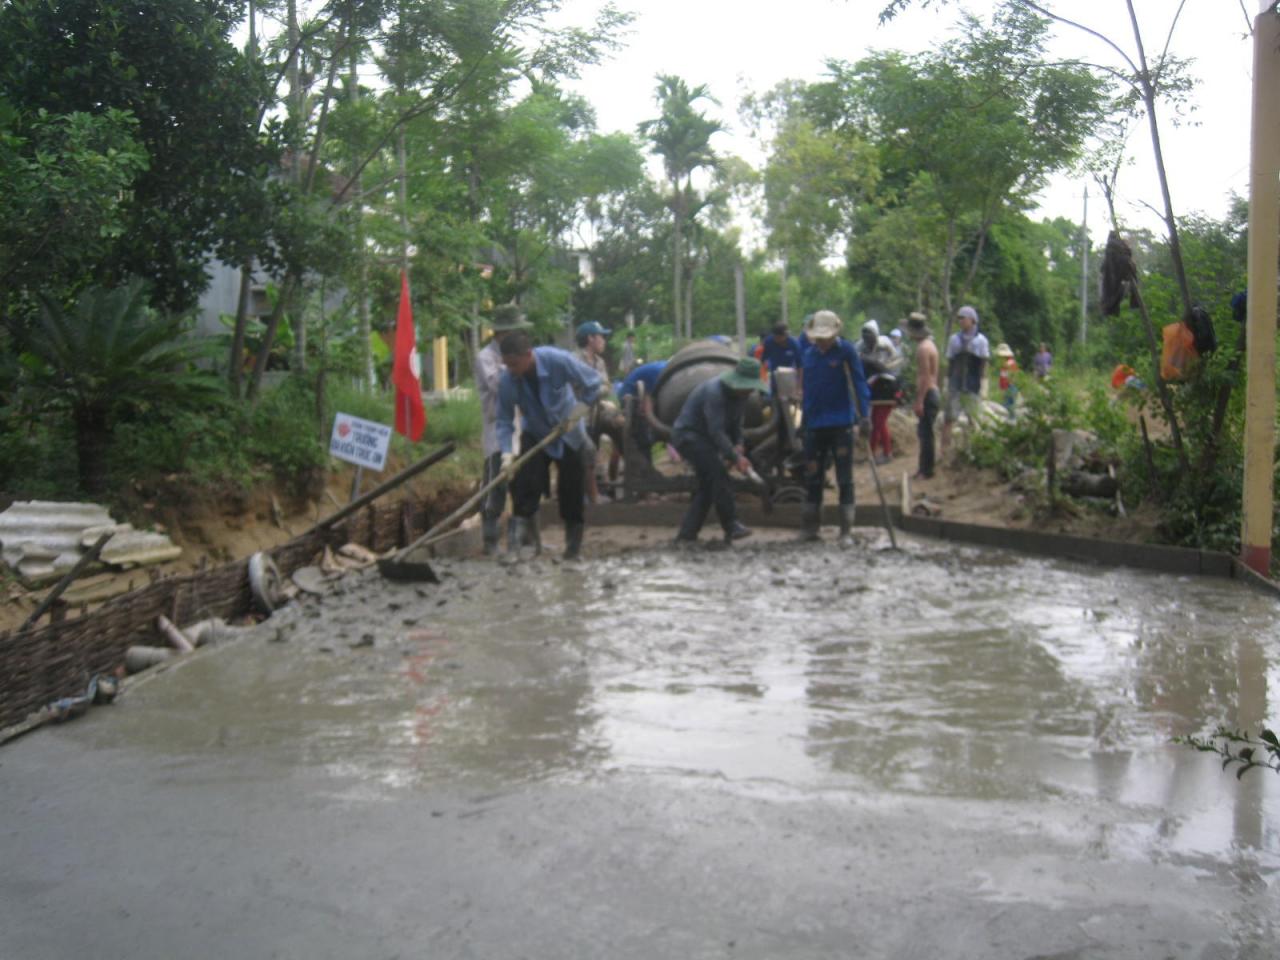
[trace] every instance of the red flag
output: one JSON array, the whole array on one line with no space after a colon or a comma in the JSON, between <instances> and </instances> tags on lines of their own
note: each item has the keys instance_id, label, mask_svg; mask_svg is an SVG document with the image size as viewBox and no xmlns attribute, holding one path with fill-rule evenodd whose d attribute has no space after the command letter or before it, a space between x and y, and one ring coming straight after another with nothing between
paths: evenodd
<instances>
[{"instance_id":1,"label":"red flag","mask_svg":"<svg viewBox=\"0 0 1280 960\"><path fill-rule=\"evenodd\" d=\"M397 321L392 379L395 386L395 430L415 442L421 439L426 423L426 417L422 397L420 374L420 360L416 344L416 334L413 322L407 273L402 271L402 286Z\"/></svg>"}]
</instances>

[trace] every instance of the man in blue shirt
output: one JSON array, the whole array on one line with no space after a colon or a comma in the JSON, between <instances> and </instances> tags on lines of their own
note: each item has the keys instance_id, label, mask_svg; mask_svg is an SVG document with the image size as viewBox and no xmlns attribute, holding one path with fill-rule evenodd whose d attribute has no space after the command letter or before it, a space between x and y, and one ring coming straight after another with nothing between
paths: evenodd
<instances>
[{"instance_id":1,"label":"man in blue shirt","mask_svg":"<svg viewBox=\"0 0 1280 960\"><path fill-rule=\"evenodd\" d=\"M596 402L603 382L597 372L565 351L552 347L534 347L528 334L518 330L502 340L501 351L505 371L499 383L497 429L503 468L514 460L514 410L518 406L522 414L521 449L529 449L573 413L579 403L590 405ZM550 461L558 463L557 489L560 515L565 525L565 559L575 559L579 556L584 532L584 463L581 453L587 442L586 426L581 419L572 429L542 450L519 470L511 485L513 512L518 530L517 543L532 545L537 553L541 546L536 516L542 497L549 492Z\"/></svg>"},{"instance_id":2,"label":"man in blue shirt","mask_svg":"<svg viewBox=\"0 0 1280 960\"><path fill-rule=\"evenodd\" d=\"M780 367L800 368L802 351L799 341L789 335L789 327L784 321L774 325L771 337L762 338L761 362L772 373Z\"/></svg>"},{"instance_id":3,"label":"man in blue shirt","mask_svg":"<svg viewBox=\"0 0 1280 960\"><path fill-rule=\"evenodd\" d=\"M806 499L802 512L803 540L818 540L824 481L829 458L834 461L840 508L840 532L843 540L851 534L855 510L853 475L853 425L860 422L865 430L869 425L871 395L860 359L854 345L839 337L842 321L833 311L823 310L815 313L809 335L812 342L804 357L802 406L804 427L804 465L806 480Z\"/></svg>"},{"instance_id":4,"label":"man in blue shirt","mask_svg":"<svg viewBox=\"0 0 1280 960\"><path fill-rule=\"evenodd\" d=\"M636 410L631 425L632 437L637 449L647 462L651 462L651 448L654 443L648 417L653 413L653 394L660 375L667 364L665 360L647 362L634 368L622 382L619 392L620 399L624 402L627 396L638 396L640 384L644 387L642 406Z\"/></svg>"},{"instance_id":5,"label":"man in blue shirt","mask_svg":"<svg viewBox=\"0 0 1280 960\"><path fill-rule=\"evenodd\" d=\"M761 365L757 359L748 357L740 360L734 369L705 381L690 392L673 426L672 439L677 451L694 469L698 485L676 538L677 544L690 544L696 541L710 508L714 505L727 543L750 535L750 530L738 521L726 463L732 463L744 475L751 469L743 444L742 421L746 401L752 392L766 390L760 378Z\"/></svg>"}]
</instances>

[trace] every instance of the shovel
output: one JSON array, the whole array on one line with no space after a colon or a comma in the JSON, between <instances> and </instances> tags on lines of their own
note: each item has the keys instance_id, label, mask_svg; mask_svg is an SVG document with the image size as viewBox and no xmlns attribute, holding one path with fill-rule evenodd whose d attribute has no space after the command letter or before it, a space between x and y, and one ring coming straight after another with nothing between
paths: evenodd
<instances>
[{"instance_id":1,"label":"shovel","mask_svg":"<svg viewBox=\"0 0 1280 960\"><path fill-rule=\"evenodd\" d=\"M891 549L898 550L891 518L878 473L874 452L871 446L870 435L867 439L867 447L871 472L883 512L884 522L891 544ZM860 406L855 388L847 364L844 369L847 385L856 410Z\"/></svg>"},{"instance_id":2,"label":"shovel","mask_svg":"<svg viewBox=\"0 0 1280 960\"><path fill-rule=\"evenodd\" d=\"M478 506L492 489L508 481L535 455L565 434L590 411L585 405L579 405L545 437L514 460L460 506L412 542L391 556L378 560L379 571L387 579L404 582L440 582L430 564L425 560L412 560L407 557L415 550L440 538L442 534L464 519Z\"/></svg>"}]
</instances>

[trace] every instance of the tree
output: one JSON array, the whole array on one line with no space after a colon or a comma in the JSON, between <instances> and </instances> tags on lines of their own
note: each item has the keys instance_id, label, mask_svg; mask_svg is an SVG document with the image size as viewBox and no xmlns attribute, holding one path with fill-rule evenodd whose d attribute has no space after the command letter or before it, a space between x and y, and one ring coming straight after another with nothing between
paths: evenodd
<instances>
[{"instance_id":1,"label":"tree","mask_svg":"<svg viewBox=\"0 0 1280 960\"><path fill-rule=\"evenodd\" d=\"M51 116L130 114L134 125L129 135L147 154L146 170L136 171L119 214L123 227L88 264L92 280L117 286L133 275L153 277L156 302L178 310L192 306L205 284L204 258L227 238L229 227L251 212L272 154L269 143L259 137L256 122L265 79L226 39L236 20L232 5L195 0L12 0L0 7L0 97L16 111L19 136L39 120L41 109Z\"/></svg>"},{"instance_id":2,"label":"tree","mask_svg":"<svg viewBox=\"0 0 1280 960\"><path fill-rule=\"evenodd\" d=\"M852 237L858 204L874 189L879 178L878 159L874 144L867 142L852 127L821 124L811 106L812 88L794 81L785 81L761 98L748 98L743 107L744 116L756 129L771 128L767 159L762 178L764 208L763 221L768 234L767 247L803 271L819 269L821 262L838 251L837 244Z\"/></svg>"},{"instance_id":3,"label":"tree","mask_svg":"<svg viewBox=\"0 0 1280 960\"><path fill-rule=\"evenodd\" d=\"M137 125L130 113L109 109L97 115L81 112L54 116L41 110L25 120L0 99L0 181L7 185L0 193L0 221L6 225L0 241L0 287L6 291L0 306L0 316L20 333L20 317L29 317L32 296L38 291L59 296L75 288L127 229L128 195L135 180L147 165L146 152L133 137Z\"/></svg>"},{"instance_id":4,"label":"tree","mask_svg":"<svg viewBox=\"0 0 1280 960\"><path fill-rule=\"evenodd\" d=\"M695 107L701 101L716 102L705 85L690 86L682 78L672 75L659 75L655 98L661 112L660 117L640 123L639 132L650 141L654 152L662 158L669 189L666 201L672 215L672 314L676 336L692 336L692 318L685 315L684 304L689 224L707 204L709 198L694 188L693 177L699 171L715 169L717 158L710 142L713 135L723 129L719 122L709 118Z\"/></svg>"},{"instance_id":5,"label":"tree","mask_svg":"<svg viewBox=\"0 0 1280 960\"><path fill-rule=\"evenodd\" d=\"M185 323L178 314L156 315L148 306L146 283L136 279L117 289L94 287L84 291L69 310L53 297L41 296L40 324L30 337L28 366L36 393L45 407L68 412L74 428L81 490L92 497L106 492L106 457L114 427L122 417L145 410L168 412L183 405L214 399L219 393L217 381L210 375L192 368L198 349L180 338Z\"/></svg>"},{"instance_id":6,"label":"tree","mask_svg":"<svg viewBox=\"0 0 1280 960\"><path fill-rule=\"evenodd\" d=\"M882 183L874 204L864 206L864 236L877 216L895 208L903 197L922 212L934 206L939 230L932 241L938 259L939 295L949 334L954 301L966 299L972 289L993 224L1006 215L1026 209L1051 173L1075 161L1103 107L1104 83L1080 65L1049 63L1044 58L1048 21L1015 3L1000 7L989 27L970 15L961 16L962 36L934 51L915 56L881 52L852 66L834 61L830 66L832 79L815 91L814 110L833 130L849 126L879 146Z\"/></svg>"}]
</instances>

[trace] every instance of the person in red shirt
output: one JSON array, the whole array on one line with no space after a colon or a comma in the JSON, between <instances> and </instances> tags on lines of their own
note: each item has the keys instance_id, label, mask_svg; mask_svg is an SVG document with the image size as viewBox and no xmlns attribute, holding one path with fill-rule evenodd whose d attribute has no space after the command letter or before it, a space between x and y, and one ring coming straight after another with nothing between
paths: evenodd
<instances>
[{"instance_id":1,"label":"person in red shirt","mask_svg":"<svg viewBox=\"0 0 1280 960\"><path fill-rule=\"evenodd\" d=\"M1013 416L1018 390L1013 381L1012 375L1018 372L1019 368L1012 350L1007 343L1002 342L996 348L994 352L999 361L998 385L1001 395L1001 402L1011 417Z\"/></svg>"}]
</instances>

